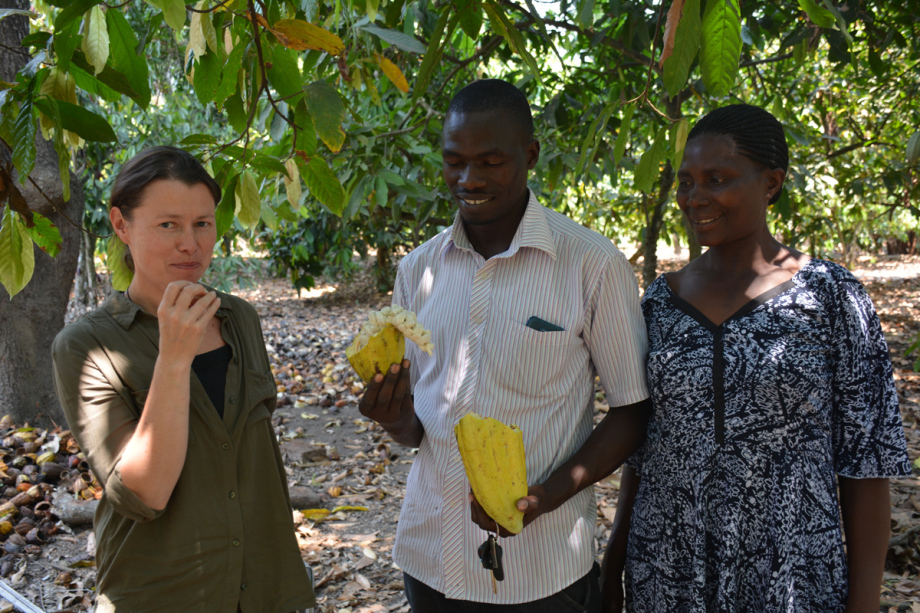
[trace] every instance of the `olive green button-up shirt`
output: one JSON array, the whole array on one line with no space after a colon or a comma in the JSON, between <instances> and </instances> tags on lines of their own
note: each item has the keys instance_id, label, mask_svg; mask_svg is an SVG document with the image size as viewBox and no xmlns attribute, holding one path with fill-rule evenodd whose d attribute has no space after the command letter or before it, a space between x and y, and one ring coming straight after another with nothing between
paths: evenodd
<instances>
[{"instance_id":1,"label":"olive green button-up shirt","mask_svg":"<svg viewBox=\"0 0 920 613\"><path fill-rule=\"evenodd\" d=\"M143 410L158 353L159 332L156 318L143 311L119 293L112 294L98 309L65 328L54 341L53 354L56 389L71 429L104 489L95 517L97 557L97 612L131 612L238 613L286 613L314 606L315 600L296 541L282 458L270 420L276 404L276 391L257 314L252 306L236 297L220 293L221 334L234 351L227 375L223 420L219 416L195 374L191 372L188 451L185 464L166 508L159 512L147 506L123 484L117 465Z\"/></svg>"}]
</instances>

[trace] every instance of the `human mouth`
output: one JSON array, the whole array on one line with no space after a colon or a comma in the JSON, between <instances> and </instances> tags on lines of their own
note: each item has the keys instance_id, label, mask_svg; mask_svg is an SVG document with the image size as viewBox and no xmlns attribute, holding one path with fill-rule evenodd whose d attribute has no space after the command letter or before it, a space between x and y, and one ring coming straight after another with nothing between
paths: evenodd
<instances>
[{"instance_id":1,"label":"human mouth","mask_svg":"<svg viewBox=\"0 0 920 613\"><path fill-rule=\"evenodd\" d=\"M477 206L483 204L491 199L490 197L468 197L458 196L459 199L466 204L472 206Z\"/></svg>"},{"instance_id":2,"label":"human mouth","mask_svg":"<svg viewBox=\"0 0 920 613\"><path fill-rule=\"evenodd\" d=\"M690 220L694 226L706 226L711 224L716 221L722 217L721 215L711 218L695 220L693 219Z\"/></svg>"}]
</instances>

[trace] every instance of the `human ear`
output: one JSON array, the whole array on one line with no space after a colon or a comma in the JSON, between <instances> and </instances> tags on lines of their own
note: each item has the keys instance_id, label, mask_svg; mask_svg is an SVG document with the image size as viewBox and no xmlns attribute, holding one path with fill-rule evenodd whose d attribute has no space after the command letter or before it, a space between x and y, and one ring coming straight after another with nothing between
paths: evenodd
<instances>
[{"instance_id":1,"label":"human ear","mask_svg":"<svg viewBox=\"0 0 920 613\"><path fill-rule=\"evenodd\" d=\"M127 220L122 213L121 209L118 207L112 207L109 212L109 216L111 225L118 238L122 240L127 245Z\"/></svg>"},{"instance_id":2,"label":"human ear","mask_svg":"<svg viewBox=\"0 0 920 613\"><path fill-rule=\"evenodd\" d=\"M786 171L780 168L778 168L766 171L766 184L767 190L766 195L768 202L782 189L786 176Z\"/></svg>"},{"instance_id":3,"label":"human ear","mask_svg":"<svg viewBox=\"0 0 920 613\"><path fill-rule=\"evenodd\" d=\"M540 144L538 140L534 139L526 146L527 160L527 166L528 170L533 169L539 160L540 148Z\"/></svg>"}]
</instances>

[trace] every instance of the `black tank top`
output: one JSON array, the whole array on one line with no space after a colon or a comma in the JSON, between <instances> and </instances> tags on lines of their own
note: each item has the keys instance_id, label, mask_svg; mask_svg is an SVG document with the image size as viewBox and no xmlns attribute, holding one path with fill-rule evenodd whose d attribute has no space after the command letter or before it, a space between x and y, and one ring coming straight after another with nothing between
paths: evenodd
<instances>
[{"instance_id":1,"label":"black tank top","mask_svg":"<svg viewBox=\"0 0 920 613\"><path fill-rule=\"evenodd\" d=\"M225 392L227 373L232 354L232 347L227 344L219 348L196 356L193 361L192 368L199 379L208 396L221 418L223 417Z\"/></svg>"}]
</instances>

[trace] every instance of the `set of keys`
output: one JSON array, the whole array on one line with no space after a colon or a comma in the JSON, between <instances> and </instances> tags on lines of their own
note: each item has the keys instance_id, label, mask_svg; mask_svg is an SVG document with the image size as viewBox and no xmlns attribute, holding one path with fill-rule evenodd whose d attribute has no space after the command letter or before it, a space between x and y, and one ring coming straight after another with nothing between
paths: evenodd
<instances>
[{"instance_id":1,"label":"set of keys","mask_svg":"<svg viewBox=\"0 0 920 613\"><path fill-rule=\"evenodd\" d=\"M503 553L495 535L490 532L487 539L478 549L478 553L483 568L491 572L491 577L493 592L497 594L497 585L496 581L502 581L504 577L502 558Z\"/></svg>"}]
</instances>

